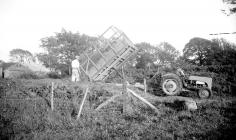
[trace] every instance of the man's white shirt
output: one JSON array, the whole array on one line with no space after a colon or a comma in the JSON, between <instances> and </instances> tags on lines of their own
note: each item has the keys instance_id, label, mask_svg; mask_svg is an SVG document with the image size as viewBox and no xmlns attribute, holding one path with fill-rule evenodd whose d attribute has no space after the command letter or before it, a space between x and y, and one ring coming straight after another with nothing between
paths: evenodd
<instances>
[{"instance_id":1,"label":"man's white shirt","mask_svg":"<svg viewBox=\"0 0 236 140\"><path fill-rule=\"evenodd\" d=\"M80 64L78 60L76 59L72 61L72 68L79 68L80 66Z\"/></svg>"}]
</instances>

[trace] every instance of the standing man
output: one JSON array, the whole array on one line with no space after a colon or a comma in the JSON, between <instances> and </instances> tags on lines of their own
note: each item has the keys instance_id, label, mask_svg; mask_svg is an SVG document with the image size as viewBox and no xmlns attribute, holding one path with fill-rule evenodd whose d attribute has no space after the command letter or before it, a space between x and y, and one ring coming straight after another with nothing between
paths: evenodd
<instances>
[{"instance_id":1,"label":"standing man","mask_svg":"<svg viewBox=\"0 0 236 140\"><path fill-rule=\"evenodd\" d=\"M71 66L72 64L72 81L75 82L80 81L80 67L79 69L80 65L79 60L79 56L76 56L76 59L72 61Z\"/></svg>"}]
</instances>

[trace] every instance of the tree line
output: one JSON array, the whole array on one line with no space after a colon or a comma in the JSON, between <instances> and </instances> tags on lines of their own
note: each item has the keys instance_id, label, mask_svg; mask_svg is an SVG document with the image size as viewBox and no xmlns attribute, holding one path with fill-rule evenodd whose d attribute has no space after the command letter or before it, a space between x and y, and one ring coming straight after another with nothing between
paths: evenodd
<instances>
[{"instance_id":1,"label":"tree line","mask_svg":"<svg viewBox=\"0 0 236 140\"><path fill-rule=\"evenodd\" d=\"M183 49L182 54L171 44L167 42L162 42L157 45L152 45L149 43L145 42L134 44L138 49L137 54L131 59L127 63L127 69L131 69L135 71L131 75L131 77L144 77L145 74L142 74L142 72L152 71L156 71L159 66L168 65L175 67L179 67L183 69L187 72L193 74L201 75L205 75L213 78L215 91L222 90L222 92L232 92L232 90L236 89L236 76L235 78L236 70L236 45L222 38L218 39L214 39L210 40L198 37L194 37L187 42ZM41 62L48 68L55 71L59 70L62 74L66 76L71 74L71 61L74 60L76 55L81 55L85 50L89 50L94 49L94 45L100 45L97 37L92 37L84 34L76 33L62 29L62 31L52 36L46 37L41 39L40 47L44 49L44 52L39 53L35 55L31 54L29 51L20 49L13 49L10 53L11 60L13 60L16 62L34 61L37 59Z\"/></svg>"},{"instance_id":2,"label":"tree line","mask_svg":"<svg viewBox=\"0 0 236 140\"><path fill-rule=\"evenodd\" d=\"M236 65L236 45L222 38L220 39L214 39L210 40L198 37L194 37L187 42L183 50L182 55L180 53L174 46L167 42L162 42L157 45L152 45L149 43L145 42L134 44L139 50L135 58L128 62L133 64L138 69L144 69L151 66L156 65L175 64L184 65L184 63L200 66L219 65L219 66L226 65ZM41 41L40 47L44 49L44 52L36 54L35 56L27 50L19 49L14 49L10 51L10 56L11 60L16 62L35 61L36 57L40 61L47 67L55 70L59 70L69 75L70 73L70 69L71 61L74 60L76 55L80 55L86 50L94 48L95 45L99 45L98 37L92 37L84 34L76 33L62 29L62 32L57 33L53 36L42 38Z\"/></svg>"}]
</instances>

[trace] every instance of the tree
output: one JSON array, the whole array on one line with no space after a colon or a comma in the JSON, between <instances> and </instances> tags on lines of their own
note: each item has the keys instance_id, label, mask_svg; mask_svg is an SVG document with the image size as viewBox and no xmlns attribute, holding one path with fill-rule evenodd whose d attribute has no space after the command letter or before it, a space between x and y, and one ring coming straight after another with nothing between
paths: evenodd
<instances>
[{"instance_id":1,"label":"tree","mask_svg":"<svg viewBox=\"0 0 236 140\"><path fill-rule=\"evenodd\" d=\"M144 42L140 43L139 43L135 45L139 50L136 57L136 68L140 69L144 69L151 66L152 65L153 65L156 60L156 51L157 51L156 47L153 46L148 43Z\"/></svg>"},{"instance_id":2,"label":"tree","mask_svg":"<svg viewBox=\"0 0 236 140\"><path fill-rule=\"evenodd\" d=\"M226 9L222 9L222 12L228 16L229 16L236 13L236 1L234 0L222 0L225 5L227 5L227 8Z\"/></svg>"},{"instance_id":3,"label":"tree","mask_svg":"<svg viewBox=\"0 0 236 140\"><path fill-rule=\"evenodd\" d=\"M188 61L195 64L202 65L208 63L207 60L207 58L210 53L211 50L212 52L211 45L212 45L210 40L205 39L197 37L193 38L192 38L185 46L183 50L183 58Z\"/></svg>"},{"instance_id":4,"label":"tree","mask_svg":"<svg viewBox=\"0 0 236 140\"><path fill-rule=\"evenodd\" d=\"M29 52L29 51L21 49L14 49L10 51L10 56L12 61L15 62L23 63L26 62L33 61L33 57L32 53Z\"/></svg>"},{"instance_id":5,"label":"tree","mask_svg":"<svg viewBox=\"0 0 236 140\"><path fill-rule=\"evenodd\" d=\"M179 56L180 54L178 50L177 49L167 42L163 42L161 43L160 43L157 49L157 54L159 61L160 64L165 64L174 62Z\"/></svg>"},{"instance_id":6,"label":"tree","mask_svg":"<svg viewBox=\"0 0 236 140\"><path fill-rule=\"evenodd\" d=\"M136 61L136 68L144 68L152 66L153 64L157 64L157 63L162 65L165 64L174 62L176 60L180 53L170 44L166 42L163 42L161 43L157 46L153 46L148 43L143 42L135 45L139 50L137 54Z\"/></svg>"},{"instance_id":7,"label":"tree","mask_svg":"<svg viewBox=\"0 0 236 140\"><path fill-rule=\"evenodd\" d=\"M4 61L2 60L0 60L0 65L4 63Z\"/></svg>"},{"instance_id":8,"label":"tree","mask_svg":"<svg viewBox=\"0 0 236 140\"><path fill-rule=\"evenodd\" d=\"M183 52L183 59L193 63L193 64L204 65L231 65L236 63L236 45L227 41L228 40L222 39L217 39L209 40L201 38L193 38L186 44L184 49Z\"/></svg>"},{"instance_id":9,"label":"tree","mask_svg":"<svg viewBox=\"0 0 236 140\"><path fill-rule=\"evenodd\" d=\"M36 54L36 56L40 62L43 62L44 66L51 69L52 70L53 69L57 69L57 67L59 64L57 60L57 57L55 56L51 53L51 55L44 53L38 53L40 54Z\"/></svg>"},{"instance_id":10,"label":"tree","mask_svg":"<svg viewBox=\"0 0 236 140\"><path fill-rule=\"evenodd\" d=\"M231 43L226 40L222 38L220 39L213 39L212 42L212 51L213 53L209 56L211 56L210 60L213 65L236 65L236 45L232 43Z\"/></svg>"},{"instance_id":11,"label":"tree","mask_svg":"<svg viewBox=\"0 0 236 140\"><path fill-rule=\"evenodd\" d=\"M73 33L64 29L62 29L61 33L56 33L56 35L54 36L48 37L41 39L41 43L40 47L44 48L47 52L43 53L37 55L39 60L43 62L45 66L56 69L61 69L61 65L65 66L68 68L66 73L70 73L71 69L71 61L76 58L75 57L76 55L80 55L87 49L92 48L93 45L98 45L98 41L97 38L88 36L86 35L81 35L78 33Z\"/></svg>"}]
</instances>

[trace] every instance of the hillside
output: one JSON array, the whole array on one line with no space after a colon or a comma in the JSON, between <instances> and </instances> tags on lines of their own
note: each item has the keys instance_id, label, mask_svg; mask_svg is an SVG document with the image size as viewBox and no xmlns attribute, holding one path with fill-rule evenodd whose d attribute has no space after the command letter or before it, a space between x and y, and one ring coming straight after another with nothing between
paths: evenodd
<instances>
[{"instance_id":1,"label":"hillside","mask_svg":"<svg viewBox=\"0 0 236 140\"><path fill-rule=\"evenodd\" d=\"M37 80L2 80L0 82L0 97L1 101L0 110L0 135L1 139L233 139L236 124L234 120L236 108L235 103L235 97L226 97L214 96L210 99L201 100L193 95L189 95L193 100L197 101L198 109L195 111L188 111L179 104L175 104L156 101L151 102L161 113L157 113L137 99L133 98L129 98L119 97L98 111L95 110L96 107L113 95L121 92L123 88L114 84L96 83L91 83L89 92L81 117L77 120L78 107L81 102L85 89L89 83L73 83L66 79L62 80L45 79ZM51 95L51 82L54 82L54 109L52 112L50 103ZM123 104L127 99L132 99L124 106L128 107L128 111L123 109ZM145 95L142 91L133 88L139 95L145 97ZM157 95L152 97L158 98ZM150 97L153 95L147 95Z\"/></svg>"}]
</instances>

